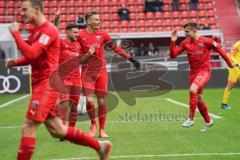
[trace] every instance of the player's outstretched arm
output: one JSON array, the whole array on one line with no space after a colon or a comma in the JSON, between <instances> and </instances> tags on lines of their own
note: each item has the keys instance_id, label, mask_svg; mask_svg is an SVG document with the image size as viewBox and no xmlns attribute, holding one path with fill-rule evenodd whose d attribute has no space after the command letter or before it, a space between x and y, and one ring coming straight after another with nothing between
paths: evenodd
<instances>
[{"instance_id":1,"label":"player's outstretched arm","mask_svg":"<svg viewBox=\"0 0 240 160\"><path fill-rule=\"evenodd\" d=\"M175 43L178 37L177 35L177 31L173 31L171 35L170 51L170 58L175 58L179 55L184 51L184 46L183 48L182 42L178 48L177 46L176 48Z\"/></svg>"},{"instance_id":2,"label":"player's outstretched arm","mask_svg":"<svg viewBox=\"0 0 240 160\"><path fill-rule=\"evenodd\" d=\"M218 44L214 41L209 43L211 44L211 46L215 52L216 50L217 54L218 52L219 54L224 60L230 68L234 68L235 66L230 60L227 55L223 50L219 44Z\"/></svg>"},{"instance_id":3,"label":"player's outstretched arm","mask_svg":"<svg viewBox=\"0 0 240 160\"><path fill-rule=\"evenodd\" d=\"M28 65L31 63L24 57L19 57L21 58L13 59L7 59L5 62L5 66L6 68L10 68L18 66L23 66Z\"/></svg>"},{"instance_id":4,"label":"player's outstretched arm","mask_svg":"<svg viewBox=\"0 0 240 160\"><path fill-rule=\"evenodd\" d=\"M24 56L29 60L35 60L37 58L43 53L44 49L41 47L35 44L32 45L32 46L25 42L20 35L19 30L19 23L15 22L9 27L9 29L13 36L16 42L18 48L21 52L23 56Z\"/></svg>"},{"instance_id":5,"label":"player's outstretched arm","mask_svg":"<svg viewBox=\"0 0 240 160\"><path fill-rule=\"evenodd\" d=\"M112 42L108 42L110 43L107 43L107 47L108 47L114 51L114 52L123 57L129 60L134 65L136 69L140 69L141 67L140 62L135 59L129 54L121 48L116 45L116 44Z\"/></svg>"}]
</instances>

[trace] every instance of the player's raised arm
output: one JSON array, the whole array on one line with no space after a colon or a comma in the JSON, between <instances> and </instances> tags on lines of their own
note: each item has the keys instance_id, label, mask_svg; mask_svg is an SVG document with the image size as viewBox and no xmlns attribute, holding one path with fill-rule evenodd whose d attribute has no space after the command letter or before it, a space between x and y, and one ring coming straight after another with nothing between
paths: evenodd
<instances>
[{"instance_id":1,"label":"player's raised arm","mask_svg":"<svg viewBox=\"0 0 240 160\"><path fill-rule=\"evenodd\" d=\"M219 44L218 45L216 41L215 43L215 41L211 39L208 43L209 43L210 47L215 51L220 54L220 55L224 60L230 68L234 68L234 65L230 60L227 55L223 50Z\"/></svg>"},{"instance_id":2,"label":"player's raised arm","mask_svg":"<svg viewBox=\"0 0 240 160\"><path fill-rule=\"evenodd\" d=\"M20 35L19 30L19 23L15 22L9 27L9 29L13 36L16 42L18 48L21 52L23 56L24 55L28 60L35 60L37 58L43 53L44 49L44 48L39 45L37 44L39 43L34 43L32 46L25 42Z\"/></svg>"},{"instance_id":3,"label":"player's raised arm","mask_svg":"<svg viewBox=\"0 0 240 160\"><path fill-rule=\"evenodd\" d=\"M175 58L179 55L185 50L182 44L182 42L178 48L177 46L176 48L175 43L178 37L177 35L177 31L173 31L171 35L170 51L170 58Z\"/></svg>"},{"instance_id":4,"label":"player's raised arm","mask_svg":"<svg viewBox=\"0 0 240 160\"><path fill-rule=\"evenodd\" d=\"M59 8L58 10L55 14L54 26L55 25L58 29L60 24L60 19L61 13Z\"/></svg>"}]
</instances>

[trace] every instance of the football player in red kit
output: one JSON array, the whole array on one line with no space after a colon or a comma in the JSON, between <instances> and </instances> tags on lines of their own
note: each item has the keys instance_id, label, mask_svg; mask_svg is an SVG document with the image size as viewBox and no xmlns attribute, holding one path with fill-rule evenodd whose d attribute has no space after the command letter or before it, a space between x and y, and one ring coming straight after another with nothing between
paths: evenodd
<instances>
[{"instance_id":1,"label":"football player in red kit","mask_svg":"<svg viewBox=\"0 0 240 160\"><path fill-rule=\"evenodd\" d=\"M13 36L19 49L23 56L15 60L8 60L5 67L10 68L16 66L27 65L31 65L32 71L32 94L22 129L22 137L17 156L17 160L30 160L35 148L36 138L36 132L40 125L43 123L52 136L56 138L62 138L76 144L90 147L97 151L101 160L107 160L111 147L111 142L107 141L99 141L82 132L81 130L68 126L63 125L60 119L56 117L55 109L59 93L51 88L49 84L49 78L52 72L57 69L60 49L60 38L56 27L48 21L46 19L43 13L44 8L42 0L24 0L21 8L25 23L33 24L33 28L30 32L27 44L21 37L19 31L19 24L16 22L11 25L9 29Z\"/></svg>"},{"instance_id":2,"label":"football player in red kit","mask_svg":"<svg viewBox=\"0 0 240 160\"><path fill-rule=\"evenodd\" d=\"M100 19L99 15L95 12L85 14L85 19L87 24L87 28L81 31L80 31L78 39L82 47L82 52L80 53L86 54L90 46L94 44L98 45L98 47L93 55L100 59L103 65L99 73L95 73L91 67L95 60L89 60L87 65L82 65L82 77L83 93L87 98L87 103L86 107L91 120L91 125L89 133L90 136L94 136L96 132L97 125L95 119L95 110L93 96L96 95L97 97L98 107L99 129L99 137L108 137L104 130L106 119L106 105L105 98L108 92L108 75L106 67L106 62L104 52L104 47L106 46L111 49L116 53L132 62L137 69L141 68L140 67L140 63L134 59L127 53L125 51L114 44L108 34L108 33L100 29Z\"/></svg>"},{"instance_id":3,"label":"football player in red kit","mask_svg":"<svg viewBox=\"0 0 240 160\"><path fill-rule=\"evenodd\" d=\"M210 38L203 37L197 34L197 24L193 22L190 22L184 25L184 30L186 37L180 44L178 47L175 47L175 42L177 39L177 31L173 31L171 36L170 53L170 58L174 58L181 54L184 50L187 55L189 61L190 67L190 78L189 76L190 92L189 94L190 98L189 104L190 108L190 112L187 120L183 124L184 127L189 127L193 125L194 121L194 116L197 106L199 110L205 121L204 128L200 131L207 131L207 128L213 124L212 120L209 116L206 105L203 98L203 89L205 84L209 81L211 73L210 68L210 56L211 50L218 52L228 65L229 67L233 68L234 66L229 59L225 53L221 48L219 44Z\"/></svg>"}]
</instances>

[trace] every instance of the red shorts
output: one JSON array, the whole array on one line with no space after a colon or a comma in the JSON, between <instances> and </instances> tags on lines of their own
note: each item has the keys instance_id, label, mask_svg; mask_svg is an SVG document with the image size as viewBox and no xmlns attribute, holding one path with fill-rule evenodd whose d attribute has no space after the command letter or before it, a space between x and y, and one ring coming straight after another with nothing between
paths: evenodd
<instances>
[{"instance_id":1,"label":"red shorts","mask_svg":"<svg viewBox=\"0 0 240 160\"><path fill-rule=\"evenodd\" d=\"M199 87L198 92L200 94L204 93L203 92L203 88L205 84L209 81L211 74L211 72L209 71L200 71L196 73L194 73L192 74L191 72L189 80L190 86L193 83L197 85Z\"/></svg>"},{"instance_id":2,"label":"red shorts","mask_svg":"<svg viewBox=\"0 0 240 160\"><path fill-rule=\"evenodd\" d=\"M102 71L95 77L87 75L86 70L82 70L82 84L83 92L84 96L91 95L89 94L94 94L98 96L103 97L107 96L108 92L108 74L106 69L102 69Z\"/></svg>"},{"instance_id":3,"label":"red shorts","mask_svg":"<svg viewBox=\"0 0 240 160\"><path fill-rule=\"evenodd\" d=\"M71 101L75 104L78 104L79 99L80 95L81 81L80 77L78 78L71 78L73 79L68 78L64 80L64 84L70 87L70 92L65 94L61 94L60 97L60 102L65 101Z\"/></svg>"},{"instance_id":4,"label":"red shorts","mask_svg":"<svg viewBox=\"0 0 240 160\"><path fill-rule=\"evenodd\" d=\"M58 92L54 90L49 86L49 82L48 79L45 79L32 85L32 95L28 108L26 115L26 118L37 122L44 122L47 118L51 117L55 117L56 115L55 110L56 112L57 99L58 101L59 94Z\"/></svg>"}]
</instances>

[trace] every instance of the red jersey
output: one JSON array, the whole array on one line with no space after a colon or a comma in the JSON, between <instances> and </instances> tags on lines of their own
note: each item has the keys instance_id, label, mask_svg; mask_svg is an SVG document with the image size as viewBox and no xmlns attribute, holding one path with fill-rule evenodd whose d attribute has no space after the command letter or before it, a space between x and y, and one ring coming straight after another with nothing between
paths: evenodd
<instances>
[{"instance_id":1,"label":"red jersey","mask_svg":"<svg viewBox=\"0 0 240 160\"><path fill-rule=\"evenodd\" d=\"M81 47L80 43L76 41L72 43L67 39L61 39L61 46L59 60L59 64L60 64L67 61L68 60L73 59L71 58L79 57L81 49ZM68 74L67 78L72 79L70 78L79 79L80 77L80 67L73 70L73 71ZM71 68L71 65L70 66Z\"/></svg>"},{"instance_id":2,"label":"red jersey","mask_svg":"<svg viewBox=\"0 0 240 160\"><path fill-rule=\"evenodd\" d=\"M32 81L33 85L34 83L44 79L48 78L52 72L53 71L57 69L58 65L59 56L60 44L60 39L57 28L52 24L47 21L39 27L30 30L30 34L28 40L28 44L32 47L41 47L44 51L35 59L29 59L24 56L16 60L17 65L25 65L30 64L32 69ZM19 37L17 32L12 34L18 39L15 40L19 41ZM20 47L25 43L21 42L21 44L17 44L19 48ZM22 52L28 51L22 49ZM25 49L27 48L25 45Z\"/></svg>"},{"instance_id":3,"label":"red jersey","mask_svg":"<svg viewBox=\"0 0 240 160\"><path fill-rule=\"evenodd\" d=\"M195 41L190 40L192 39L187 38L181 42L180 46L176 48L175 49L175 44L172 40L170 47L170 57L173 58L177 57L180 54L184 51L186 51L186 55L187 54L190 66L190 69L191 73L195 73L204 70L209 70L210 72L210 56L211 50L218 52L227 63L230 67L232 64L225 53L224 52L221 48L220 44L218 44L213 40L210 38L208 38L201 36Z\"/></svg>"},{"instance_id":4,"label":"red jersey","mask_svg":"<svg viewBox=\"0 0 240 160\"><path fill-rule=\"evenodd\" d=\"M106 68L106 62L104 52L104 47L107 43L111 42L111 39L107 32L106 32L102 30L98 30L94 32L96 33L89 33L86 28L79 33L79 41L81 45L82 48L81 51L82 54L86 54L88 52L89 48L92 45L96 45L97 43L98 47L95 53L93 54L102 60L103 68ZM87 65L83 65L83 70L86 66ZM91 64L91 61L90 62Z\"/></svg>"}]
</instances>

